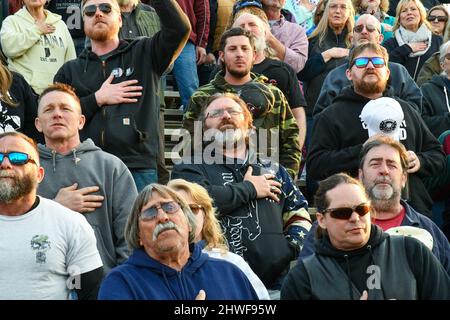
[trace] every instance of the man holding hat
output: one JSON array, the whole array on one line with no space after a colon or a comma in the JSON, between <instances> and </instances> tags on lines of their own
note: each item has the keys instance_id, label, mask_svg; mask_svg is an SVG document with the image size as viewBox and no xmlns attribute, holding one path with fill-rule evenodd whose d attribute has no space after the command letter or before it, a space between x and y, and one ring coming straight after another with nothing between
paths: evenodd
<instances>
[{"instance_id":1,"label":"man holding hat","mask_svg":"<svg viewBox=\"0 0 450 320\"><path fill-rule=\"evenodd\" d=\"M444 167L444 155L438 142L431 133L417 112L406 102L397 98L393 99L392 88L386 84L390 73L387 66L388 56L386 50L378 44L372 43L365 43L355 48L349 56L349 67L346 71L347 78L352 82L352 86L346 87L339 96L334 99L332 104L318 115L313 130L316 134L312 136L310 151L307 160L307 174L314 179L321 180L335 173L347 172L356 177L358 166L358 156L364 142L371 136L375 134L385 134L390 135L399 140L408 150L408 165L409 181L406 187L407 193L405 197L417 211L430 216L432 201L423 183L421 178L438 174Z\"/></svg>"}]
</instances>

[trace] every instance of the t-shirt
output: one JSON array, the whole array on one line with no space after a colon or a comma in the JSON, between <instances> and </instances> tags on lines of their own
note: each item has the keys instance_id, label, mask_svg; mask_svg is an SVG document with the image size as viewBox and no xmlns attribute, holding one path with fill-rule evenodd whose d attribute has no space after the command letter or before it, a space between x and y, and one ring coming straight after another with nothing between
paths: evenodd
<instances>
[{"instance_id":1,"label":"t-shirt","mask_svg":"<svg viewBox=\"0 0 450 320\"><path fill-rule=\"evenodd\" d=\"M94 270L102 266L102 262L96 247L96 240L93 230L86 220L84 216L65 207L51 200L39 197L40 202L37 207L25 214L18 216L10 216L0 215L0 299L23 299L38 300L47 299L58 300L69 299L69 291L80 285L78 275Z\"/></svg>"},{"instance_id":2,"label":"t-shirt","mask_svg":"<svg viewBox=\"0 0 450 320\"><path fill-rule=\"evenodd\" d=\"M402 205L402 208L399 214L394 217L390 219L381 220L376 218L374 223L380 227L385 231L391 228L400 226L405 216L406 212L404 207Z\"/></svg>"}]
</instances>

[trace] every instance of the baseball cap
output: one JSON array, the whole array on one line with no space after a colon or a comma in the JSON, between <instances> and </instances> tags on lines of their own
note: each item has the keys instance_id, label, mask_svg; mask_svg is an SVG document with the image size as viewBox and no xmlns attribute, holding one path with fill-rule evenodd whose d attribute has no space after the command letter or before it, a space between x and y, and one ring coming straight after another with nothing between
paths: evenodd
<instances>
[{"instance_id":1,"label":"baseball cap","mask_svg":"<svg viewBox=\"0 0 450 320\"><path fill-rule=\"evenodd\" d=\"M399 103L392 98L386 97L382 97L370 101L365 105L361 113L360 118L367 126L369 138L377 134L381 134L389 136L398 141L400 140L400 126L404 118L404 113Z\"/></svg>"},{"instance_id":2,"label":"baseball cap","mask_svg":"<svg viewBox=\"0 0 450 320\"><path fill-rule=\"evenodd\" d=\"M385 232L393 236L397 236L399 235L411 237L415 238L423 243L428 249L432 250L433 246L433 238L430 232L424 229L416 227L410 226L397 226L399 227L394 227L387 230Z\"/></svg>"},{"instance_id":3,"label":"baseball cap","mask_svg":"<svg viewBox=\"0 0 450 320\"><path fill-rule=\"evenodd\" d=\"M236 2L233 7L233 15L243 8L246 7L252 6L257 7L262 9L262 5L261 0L240 0Z\"/></svg>"}]
</instances>

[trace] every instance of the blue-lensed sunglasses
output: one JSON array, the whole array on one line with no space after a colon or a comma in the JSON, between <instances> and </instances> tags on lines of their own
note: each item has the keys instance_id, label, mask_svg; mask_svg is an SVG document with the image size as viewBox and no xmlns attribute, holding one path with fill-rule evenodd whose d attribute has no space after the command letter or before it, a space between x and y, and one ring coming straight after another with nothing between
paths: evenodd
<instances>
[{"instance_id":1,"label":"blue-lensed sunglasses","mask_svg":"<svg viewBox=\"0 0 450 320\"><path fill-rule=\"evenodd\" d=\"M358 57L353 60L351 66L356 65L357 68L364 68L368 65L369 61L370 61L375 68L380 68L386 65L384 58L380 57Z\"/></svg>"},{"instance_id":2,"label":"blue-lensed sunglasses","mask_svg":"<svg viewBox=\"0 0 450 320\"><path fill-rule=\"evenodd\" d=\"M0 164L2 164L5 157L8 158L9 162L13 165L24 165L30 162L37 164L36 161L31 158L28 154L21 152L10 152L8 153L0 153Z\"/></svg>"},{"instance_id":3,"label":"blue-lensed sunglasses","mask_svg":"<svg viewBox=\"0 0 450 320\"><path fill-rule=\"evenodd\" d=\"M171 201L169 202L163 203L159 206L155 206L148 208L142 212L141 211L140 218L142 220L147 221L152 220L156 218L158 214L158 210L161 208L166 214L173 214L177 212L180 208L180 207L175 201Z\"/></svg>"}]
</instances>

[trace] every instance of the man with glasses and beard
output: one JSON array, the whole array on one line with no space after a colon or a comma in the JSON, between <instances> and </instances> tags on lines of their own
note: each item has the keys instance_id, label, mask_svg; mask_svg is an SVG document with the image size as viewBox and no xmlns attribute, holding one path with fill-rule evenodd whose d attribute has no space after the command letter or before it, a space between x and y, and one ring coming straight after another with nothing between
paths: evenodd
<instances>
[{"instance_id":1,"label":"man with glasses and beard","mask_svg":"<svg viewBox=\"0 0 450 320\"><path fill-rule=\"evenodd\" d=\"M219 93L210 97L201 112L200 118L205 130L204 136L205 146L202 155L195 155L192 163L175 165L172 172L172 179L180 178L200 184L206 188L219 212L218 216L231 251L243 257L269 290L271 299L278 299L279 290L292 260L296 258L302 247L304 238L311 225L310 217L307 211L307 202L283 166L275 162L265 161L258 157L251 142L252 116L243 100L231 93Z\"/></svg>"},{"instance_id":2,"label":"man with glasses and beard","mask_svg":"<svg viewBox=\"0 0 450 320\"><path fill-rule=\"evenodd\" d=\"M372 206L376 213L372 222L377 225L385 231L394 228L402 231L401 227L406 226L405 231L412 231L411 227L419 228L428 231L431 235L433 240L432 251L435 256L441 263L449 275L450 273L450 247L446 237L434 222L414 209L409 203L401 199L401 192L407 183L408 173L408 153L402 144L387 136L377 135L370 139L363 145L360 156L359 165L359 179L364 185ZM314 252L314 235L318 223L314 223L305 241L303 249L300 254L299 261L313 254Z\"/></svg>"},{"instance_id":3,"label":"man with glasses and beard","mask_svg":"<svg viewBox=\"0 0 450 320\"><path fill-rule=\"evenodd\" d=\"M308 175L315 180L321 180L335 173L346 172L355 177L358 173L358 157L364 142L371 136L377 133L392 135L405 146L408 151L408 167L409 179L404 198L409 201L414 209L426 215L431 216L432 200L421 179L424 177L438 175L445 166L445 157L439 143L426 126L418 113L406 102L398 98L392 99L393 95L391 87L387 83L390 71L387 67L388 56L386 50L378 44L370 43L365 43L353 49L349 57L350 64L346 74L352 85L345 88L338 97L334 99L332 104L318 115L313 130L316 134L313 135L306 165Z\"/></svg>"},{"instance_id":4,"label":"man with glasses and beard","mask_svg":"<svg viewBox=\"0 0 450 320\"><path fill-rule=\"evenodd\" d=\"M299 262L288 274L281 290L281 298L287 300L356 300L360 299L379 300L444 300L450 298L450 277L436 258L425 245L413 237L399 236L391 236L385 233L377 226L371 223L374 213L364 188L359 181L343 173L338 173L320 182L316 196L318 229L315 244L315 254Z\"/></svg>"},{"instance_id":5,"label":"man with glasses and beard","mask_svg":"<svg viewBox=\"0 0 450 320\"><path fill-rule=\"evenodd\" d=\"M96 247L96 239L92 228L81 214L74 212L51 200L36 195L37 185L44 177L44 169L40 166L38 152L34 141L19 132L0 133L0 232L2 239L0 246L0 299L31 300L40 300L44 299L57 300L69 299L73 289L79 299L95 299L103 273L102 262Z\"/></svg>"},{"instance_id":6,"label":"man with glasses and beard","mask_svg":"<svg viewBox=\"0 0 450 320\"><path fill-rule=\"evenodd\" d=\"M152 5L161 20L161 31L150 38L142 37L132 40L119 40L119 29L123 25L119 6L116 0L82 0L82 8L85 34L91 39L91 48L86 48L78 58L64 64L55 76L54 81L72 85L80 99L83 113L86 118L86 125L82 133L82 139L91 138L96 145L120 158L130 169L139 192L147 184L157 181L157 161L160 150L160 139L164 139L159 133L160 100L158 93L160 86L160 78L179 54L189 37L190 29L189 21L175 0L153 0Z\"/></svg>"}]
</instances>

